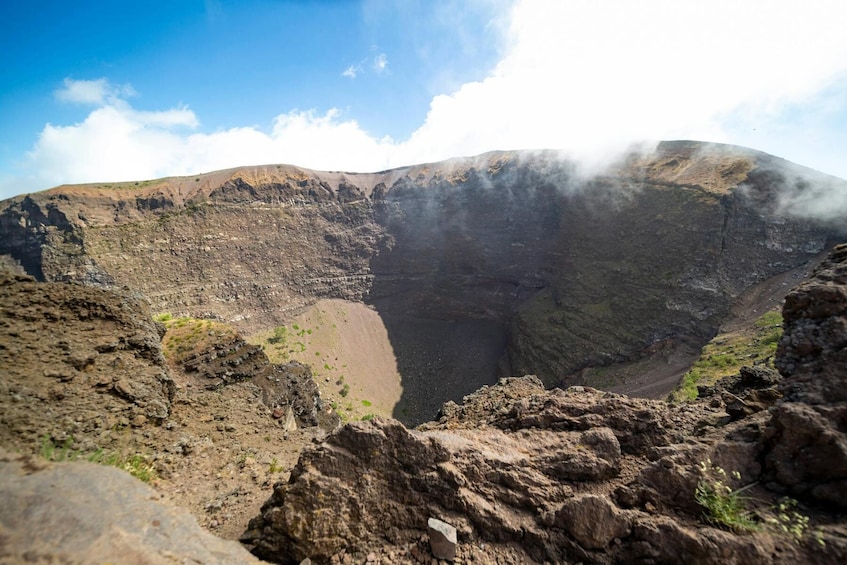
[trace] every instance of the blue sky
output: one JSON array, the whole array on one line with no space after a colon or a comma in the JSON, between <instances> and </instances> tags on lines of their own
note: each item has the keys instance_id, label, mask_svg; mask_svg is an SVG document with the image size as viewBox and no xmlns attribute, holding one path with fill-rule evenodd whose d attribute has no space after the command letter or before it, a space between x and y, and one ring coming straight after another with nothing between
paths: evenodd
<instances>
[{"instance_id":1,"label":"blue sky","mask_svg":"<svg viewBox=\"0 0 847 565\"><path fill-rule=\"evenodd\" d=\"M0 5L0 21L7 22L0 40L0 199L65 183L128 180L192 174L239 165L287 163L318 169L369 171L497 149L559 148L587 163L601 163L634 141L685 138L744 144L847 179L847 4L841 0L768 1L606 0L364 0L360 1L220 0L30 2L7 0Z\"/></svg>"}]
</instances>

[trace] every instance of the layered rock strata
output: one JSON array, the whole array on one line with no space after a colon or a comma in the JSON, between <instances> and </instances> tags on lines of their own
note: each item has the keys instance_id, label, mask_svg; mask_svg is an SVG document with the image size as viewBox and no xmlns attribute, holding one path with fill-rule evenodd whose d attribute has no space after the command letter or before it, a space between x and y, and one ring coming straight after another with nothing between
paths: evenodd
<instances>
[{"instance_id":1,"label":"layered rock strata","mask_svg":"<svg viewBox=\"0 0 847 565\"><path fill-rule=\"evenodd\" d=\"M110 287L125 285L146 295L156 311L229 321L248 333L277 326L322 297L369 302L383 316L407 389L417 403L432 381L460 364L462 350L480 351L478 359L449 382L493 383L501 375L536 373L548 386L578 384L614 386L623 376L613 371L583 371L651 357L657 349L695 351L724 321L735 299L748 287L811 262L844 225L811 215L803 200L845 183L751 150L692 142L666 142L650 153L633 154L593 176L554 152L502 152L369 174L315 172L291 166L249 167L189 177L104 185L68 186L5 201L0 212L0 255L8 254L39 279ZM409 420L429 419L442 401L459 396L435 398ZM456 336L472 335L455 348Z\"/></svg>"}]
</instances>

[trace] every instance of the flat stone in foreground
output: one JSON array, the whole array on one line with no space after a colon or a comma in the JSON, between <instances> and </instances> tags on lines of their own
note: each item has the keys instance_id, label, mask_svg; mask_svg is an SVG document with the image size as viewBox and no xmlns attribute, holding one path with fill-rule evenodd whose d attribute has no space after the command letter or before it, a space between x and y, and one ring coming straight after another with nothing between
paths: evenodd
<instances>
[{"instance_id":1,"label":"flat stone in foreground","mask_svg":"<svg viewBox=\"0 0 847 565\"><path fill-rule=\"evenodd\" d=\"M2 541L2 557L13 562L61 563L70 565L92 563L140 563L151 565L182 563L227 564L254 564L260 562L236 542L223 540L202 529L187 511L167 506L152 488L123 471L114 468L82 462L51 464L30 456L13 454L0 450L0 537Z\"/></svg>"}]
</instances>

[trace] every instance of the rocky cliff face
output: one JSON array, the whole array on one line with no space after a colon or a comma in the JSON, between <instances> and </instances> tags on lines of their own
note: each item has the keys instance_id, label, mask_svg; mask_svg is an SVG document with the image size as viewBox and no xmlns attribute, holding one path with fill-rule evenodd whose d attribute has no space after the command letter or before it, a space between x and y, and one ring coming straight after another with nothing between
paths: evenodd
<instances>
[{"instance_id":1,"label":"rocky cliff face","mask_svg":"<svg viewBox=\"0 0 847 565\"><path fill-rule=\"evenodd\" d=\"M677 406L579 387L547 391L535 377L505 379L464 399L463 405L445 404L440 420L410 430L391 419L357 423L336 430L323 444L305 449L287 484L280 483L244 536L259 556L282 562L294 562L307 557L318 563L351 563L370 555L368 562L427 563L430 555L424 526L434 517L456 527L461 562L582 563L842 563L847 556L847 524L844 519L847 450L844 391L847 369L842 357L847 349L846 247L841 245L810 281L791 292L785 306L786 331L776 360L785 378L753 369L719 383L704 401ZM800 501L780 498L787 492Z\"/></svg>"},{"instance_id":2,"label":"rocky cliff face","mask_svg":"<svg viewBox=\"0 0 847 565\"><path fill-rule=\"evenodd\" d=\"M278 325L319 298L331 297L370 303L380 313L393 344L406 395L417 400L406 421L421 421L432 415L443 400L457 398L502 375L534 372L548 385L582 382L611 386L621 377L613 371L593 381L583 369L647 357L659 343L664 349L698 345L711 336L745 288L811 261L841 228L794 214L781 195L836 181L756 152L723 146L674 141L662 144L651 154L633 156L590 178L554 153L505 152L372 174L324 173L283 166L245 168L192 177L116 185L63 187L6 201L0 212L0 254L9 254L35 276L48 281L75 281L101 286L125 285L146 295L155 310L231 321L248 333ZM433 381L451 382L447 391L433 394ZM461 362L468 350L474 351L472 362Z\"/></svg>"},{"instance_id":3,"label":"rocky cliff face","mask_svg":"<svg viewBox=\"0 0 847 565\"><path fill-rule=\"evenodd\" d=\"M847 245L840 245L816 271L813 277L788 294L784 307L785 331L777 353L776 365L785 377L781 387L786 401L775 410L768 431L768 452L765 462L771 479L794 496L805 496L841 509L847 509L847 385L847 275Z\"/></svg>"},{"instance_id":4,"label":"rocky cliff face","mask_svg":"<svg viewBox=\"0 0 847 565\"><path fill-rule=\"evenodd\" d=\"M273 482L295 465L298 447L322 436L338 424L338 416L323 403L308 366L295 363L273 365L258 347L245 343L234 329L204 321L174 329L153 321L148 305L134 293L75 284L38 282L0 263L0 487L4 508L0 513L0 563L41 562L173 562L171 541L178 540L197 562L217 562L184 540L194 535L198 527L150 506L148 493L105 471L77 469L76 460L98 462L133 471L154 483L159 491L194 514L204 527L232 540L239 535L264 501ZM221 563L252 562L248 556L236 561L236 549L220 556ZM31 474L45 466L45 459L67 463L44 473ZM128 520L124 503L150 519ZM122 547L141 551L139 559L120 555ZM156 557L149 557L140 548L146 544ZM147 531L154 520L161 522L161 528ZM69 478L56 482L65 467ZM200 543L212 551L213 541ZM160 341L164 332L167 349Z\"/></svg>"},{"instance_id":5,"label":"rocky cliff face","mask_svg":"<svg viewBox=\"0 0 847 565\"><path fill-rule=\"evenodd\" d=\"M61 444L73 436L86 437L85 449L94 450L94 438L101 436L108 443L110 431L134 425L142 426L163 422L171 414L175 385L161 352L160 337L146 304L140 298L82 286L57 283L37 283L28 277L4 274L0 271L0 362L3 366L3 377L0 381L0 439L5 446L29 447L45 436ZM45 415L50 423L49 430L42 426Z\"/></svg>"},{"instance_id":6,"label":"rocky cliff face","mask_svg":"<svg viewBox=\"0 0 847 565\"><path fill-rule=\"evenodd\" d=\"M39 283L28 277L0 271L0 360L4 368L0 386L0 443L28 449L46 439L58 445L76 442L76 449L85 452L119 443L120 431L131 426L147 430L166 421L171 416L177 385L161 351L161 326L154 323L147 304L137 296L75 284ZM302 427L322 425L330 430L339 420L323 404L309 368L299 364L273 365L259 348L247 344L237 335L231 340L222 340L188 359L183 368L195 385L214 390L241 380L256 386L258 400L271 410L291 410L293 419ZM45 415L51 425L44 430Z\"/></svg>"},{"instance_id":7,"label":"rocky cliff face","mask_svg":"<svg viewBox=\"0 0 847 565\"><path fill-rule=\"evenodd\" d=\"M227 534L248 506L273 491L242 537L257 554L277 562L354 563L431 563L434 555L454 555L455 562L493 563L844 563L847 558L847 439L845 396L847 332L847 247L840 245L807 282L790 291L784 308L785 332L775 359L783 378L754 366L709 388L702 401L678 406L581 387L547 390L536 377L508 378L442 408L439 419L411 431L397 421L377 418L337 428L322 442L316 428L291 429L275 409L280 401L298 406L299 392L283 397L247 378L249 367L272 380L297 366L273 373L255 348L228 333L212 348L199 348L168 368L159 341L161 330L137 295L76 284L38 283L0 263L0 352L6 370L0 374L0 491L7 506L0 515L1 562L68 562L133 560L153 563L179 561L253 563L241 549L198 531L193 520L156 502L158 495L118 471L78 462L55 465L15 451L63 459L107 453L136 455L162 476L155 488L189 507L207 528ZM426 528L432 517L448 523L440 545ZM456 528L457 547L451 546L449 524ZM296 447L310 443L294 466ZM726 506L735 493L741 502ZM287 481L280 467L292 470Z\"/></svg>"}]
</instances>

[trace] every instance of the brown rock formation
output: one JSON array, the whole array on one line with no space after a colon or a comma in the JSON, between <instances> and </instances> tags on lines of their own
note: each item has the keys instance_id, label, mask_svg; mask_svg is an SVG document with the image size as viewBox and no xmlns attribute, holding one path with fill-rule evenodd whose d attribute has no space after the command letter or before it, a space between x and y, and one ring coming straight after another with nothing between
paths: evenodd
<instances>
[{"instance_id":1,"label":"brown rock formation","mask_svg":"<svg viewBox=\"0 0 847 565\"><path fill-rule=\"evenodd\" d=\"M244 537L258 554L277 561L352 562L428 563L431 556L425 533L429 518L440 518L458 529L457 559L463 562L704 563L843 563L847 558L847 527L843 515L847 477L845 398L845 247L840 246L814 277L790 293L785 306L786 331L776 362L785 377L775 392L773 375L752 369L722 384L705 401L683 406L627 397L582 386L547 391L537 377L508 378L443 407L439 420L411 431L395 420L378 419L346 425L305 451L287 481L279 483ZM167 369L161 354L159 331L143 301L128 292L106 291L76 284L42 283L5 272L18 266L3 260L0 284L0 354L5 369L0 380L0 438L3 446L33 452L43 435L56 444L72 438L74 450L119 449L118 435L135 451L141 446L162 472L183 482L160 487L185 497L192 488L203 492L202 510L211 529L228 520L238 501L270 487L291 447L286 426L271 407L315 403L309 388L300 398L274 386L288 370L305 379L307 368L294 364L278 373L256 349L235 337L191 356L190 373ZM179 533L186 560L240 562L238 550L198 534L168 512L148 507L150 493L83 465L49 466L27 457L1 455L0 490L8 505L0 515L0 559L81 562L119 557L155 562L172 549L159 527ZM726 483L749 494L758 531L722 525L694 497L699 485L717 475L718 466ZM794 535L769 526L773 506L785 492L799 498L798 516L810 518L811 528ZM131 516L95 515L80 524L76 512L92 502L102 510L104 497L138 511ZM263 374L270 389L248 377L248 366ZM268 454L256 445L271 445L277 452ZM173 386L177 373L185 388Z\"/></svg>"},{"instance_id":2,"label":"brown rock formation","mask_svg":"<svg viewBox=\"0 0 847 565\"><path fill-rule=\"evenodd\" d=\"M414 432L395 422L379 420L348 425L333 433L322 446L305 450L287 485L279 484L244 538L261 558L290 563L309 556L315 562L328 562L339 553L363 554L386 545L399 556L396 563L414 562L409 549L433 515L457 527L463 556L494 563L499 552L518 548L522 562L581 562L600 563L648 561L670 563L683 559L703 563L762 563L795 559L814 548L798 549L792 541L757 535L738 536L705 526L693 494L701 477L697 464L708 459L741 472L746 482L759 473L757 441L742 437L745 428L731 427L715 430L712 425L729 419L703 406L676 407L587 389L545 392L536 379L507 379L467 399L472 413L476 403L497 407L482 420L447 416Z\"/></svg>"},{"instance_id":3,"label":"brown rock formation","mask_svg":"<svg viewBox=\"0 0 847 565\"><path fill-rule=\"evenodd\" d=\"M39 283L22 276L0 278L0 362L4 369L0 381L0 439L5 446L37 445L40 435L47 435L60 444L74 434L93 437L131 424L154 425L168 418L174 393L174 383L161 351L159 329L152 321L149 309L143 301L130 295L82 286L59 283ZM41 428L45 410L49 410L50 429Z\"/></svg>"},{"instance_id":4,"label":"brown rock formation","mask_svg":"<svg viewBox=\"0 0 847 565\"><path fill-rule=\"evenodd\" d=\"M249 519L256 514L271 485L294 465L299 445L326 434L316 424L332 429L339 419L322 404L308 366L293 363L273 366L263 352L239 339L236 332L204 331L189 371L171 357L166 364L160 340L162 325L154 323L147 303L126 290L106 290L77 284L37 282L16 272L14 264L0 267L0 448L56 460L85 459L107 462L142 461L146 473L160 479L157 488L191 511L204 526L231 539L242 533Z\"/></svg>"},{"instance_id":5,"label":"brown rock formation","mask_svg":"<svg viewBox=\"0 0 847 565\"><path fill-rule=\"evenodd\" d=\"M780 385L786 401L775 409L768 431L768 452L765 459L770 477L794 496L806 496L847 510L847 245L838 245L828 259L817 269L812 277L788 294L783 311L785 332L779 346L776 365L785 377Z\"/></svg>"},{"instance_id":6,"label":"brown rock formation","mask_svg":"<svg viewBox=\"0 0 847 565\"><path fill-rule=\"evenodd\" d=\"M546 391L536 378L505 379L466 398L462 405L446 404L440 420L409 431L398 422L383 420L350 424L333 432L323 444L304 451L287 484L279 484L244 537L257 555L285 563L308 557L317 562L333 562L374 551L395 555L395 563L420 562L420 538L430 517L438 517L458 528L459 557L493 563L506 551L523 562L643 563L841 563L847 556L847 525L840 514L830 514L815 501L843 508L847 475L847 409L838 393L847 378L847 364L838 361L845 350L846 301L833 299L844 296L847 247L841 245L810 281L791 292L785 306L786 333L780 347L777 365L783 369L785 399L772 410L739 411L731 418L719 396L682 406L629 398L584 387ZM719 495L744 487L757 527L729 526L708 513L694 493L709 481L719 480ZM758 383L761 391L772 390L773 376L750 369L736 380ZM781 492L801 497L797 515L775 510ZM791 520L813 519L814 533L805 526L793 534L780 514ZM740 391L736 382L726 382L723 389ZM770 404L779 397L763 395L757 399Z\"/></svg>"},{"instance_id":7,"label":"brown rock formation","mask_svg":"<svg viewBox=\"0 0 847 565\"><path fill-rule=\"evenodd\" d=\"M158 565L189 562L228 565L261 563L236 543L222 540L202 529L186 511L168 506L152 488L116 469L88 463L51 464L29 456L13 455L0 449L0 500L4 501L0 519L0 564L28 563L80 565L95 563L132 563Z\"/></svg>"},{"instance_id":8,"label":"brown rock formation","mask_svg":"<svg viewBox=\"0 0 847 565\"><path fill-rule=\"evenodd\" d=\"M261 401L272 410L284 410L289 408L300 426L321 426L330 430L340 422L339 418L324 405L309 366L296 362L281 364L272 364L260 347L246 343L239 334L220 340L207 349L191 354L181 362L185 372L201 382L207 389L214 389L239 381L249 380L261 390Z\"/></svg>"}]
</instances>

